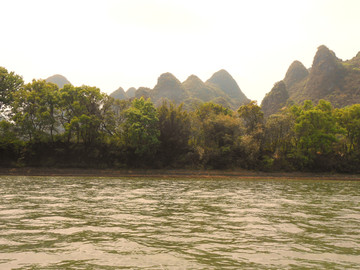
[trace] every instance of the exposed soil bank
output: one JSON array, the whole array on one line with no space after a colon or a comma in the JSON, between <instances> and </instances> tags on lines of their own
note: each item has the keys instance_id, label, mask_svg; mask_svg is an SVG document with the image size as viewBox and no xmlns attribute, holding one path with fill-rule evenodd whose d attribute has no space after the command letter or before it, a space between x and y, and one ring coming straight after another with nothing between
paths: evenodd
<instances>
[{"instance_id":1,"label":"exposed soil bank","mask_svg":"<svg viewBox=\"0 0 360 270\"><path fill-rule=\"evenodd\" d=\"M316 173L311 173L293 172L289 173L283 172L262 172L243 170L228 170L224 171L214 170L134 170L98 169L65 168L64 168L0 168L0 175L36 176L69 176L100 177L145 177L168 178L215 178L213 177L222 178L226 177L239 178L270 179L298 179L331 180L355 180L360 181L360 175L348 174Z\"/></svg>"}]
</instances>

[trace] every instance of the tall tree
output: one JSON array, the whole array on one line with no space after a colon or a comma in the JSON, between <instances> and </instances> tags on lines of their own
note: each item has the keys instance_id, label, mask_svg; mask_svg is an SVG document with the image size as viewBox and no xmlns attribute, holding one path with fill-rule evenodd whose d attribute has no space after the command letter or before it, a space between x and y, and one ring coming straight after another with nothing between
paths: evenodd
<instances>
[{"instance_id":1,"label":"tall tree","mask_svg":"<svg viewBox=\"0 0 360 270\"><path fill-rule=\"evenodd\" d=\"M123 128L123 136L124 144L127 149L131 159L136 159L134 160L129 160L132 165L138 160L146 163L147 162L153 161L154 157L159 145L159 137L160 133L158 128L159 120L154 106L150 99L145 101L143 97L139 99L134 99L130 108L125 111L125 117L126 119Z\"/></svg>"},{"instance_id":2,"label":"tall tree","mask_svg":"<svg viewBox=\"0 0 360 270\"><path fill-rule=\"evenodd\" d=\"M263 128L264 114L261 109L261 107L257 105L256 101L251 101L251 102L245 105L240 106L238 110L238 114L239 116L242 120L246 129L246 133L249 134L255 132L258 128Z\"/></svg>"},{"instance_id":3,"label":"tall tree","mask_svg":"<svg viewBox=\"0 0 360 270\"><path fill-rule=\"evenodd\" d=\"M333 153L335 144L338 140L337 136L341 131L337 123L333 108L329 102L322 100L320 100L317 106L313 106L312 101L305 101L303 107L293 106L292 110L296 118L294 129L295 133L298 152L298 157L302 159L305 166L313 166L315 158L328 156ZM318 167L323 164L317 164Z\"/></svg>"},{"instance_id":4,"label":"tall tree","mask_svg":"<svg viewBox=\"0 0 360 270\"><path fill-rule=\"evenodd\" d=\"M360 154L360 104L357 104L336 110L336 115L340 126L344 129L345 133L345 140L344 145L345 149L345 153L349 154L352 153L356 153Z\"/></svg>"},{"instance_id":5,"label":"tall tree","mask_svg":"<svg viewBox=\"0 0 360 270\"><path fill-rule=\"evenodd\" d=\"M213 168L225 168L233 166L236 162L236 152L239 140L239 137L241 132L239 119L233 116L232 111L220 105L212 103L202 103L195 112L195 116L193 122L193 137L191 141L191 145L197 154L202 165Z\"/></svg>"},{"instance_id":6,"label":"tall tree","mask_svg":"<svg viewBox=\"0 0 360 270\"><path fill-rule=\"evenodd\" d=\"M159 152L159 156L161 159L163 164L168 165L173 164L175 160L179 163L182 158L189 150L189 141L191 130L189 114L184 110L182 105L177 106L173 103L168 104L165 100L163 103L157 110L159 122L159 126L160 134L159 138L160 142Z\"/></svg>"},{"instance_id":7,"label":"tall tree","mask_svg":"<svg viewBox=\"0 0 360 270\"><path fill-rule=\"evenodd\" d=\"M3 106L9 105L11 102L13 98L13 94L21 88L24 82L21 76L17 75L13 72L9 73L7 69L0 67L0 113L3 108Z\"/></svg>"},{"instance_id":8,"label":"tall tree","mask_svg":"<svg viewBox=\"0 0 360 270\"><path fill-rule=\"evenodd\" d=\"M54 136L57 131L57 119L56 119L58 111L58 89L57 85L41 80L33 80L32 82L27 84L14 94L13 111L14 114L13 119L21 130L23 135L24 135L31 141L41 141L54 140Z\"/></svg>"},{"instance_id":9,"label":"tall tree","mask_svg":"<svg viewBox=\"0 0 360 270\"><path fill-rule=\"evenodd\" d=\"M105 123L105 119L111 122L112 112L112 101L114 100L105 94L100 92L99 88L87 86L75 87L71 85L65 85L64 88L60 89L61 115L60 120L65 132L65 136L69 143L74 138L77 143L81 142L89 145L100 140L103 132L111 133L109 127L109 123Z\"/></svg>"},{"instance_id":10,"label":"tall tree","mask_svg":"<svg viewBox=\"0 0 360 270\"><path fill-rule=\"evenodd\" d=\"M245 105L240 106L237 112L245 131L241 139L241 145L242 151L246 158L243 158L243 165L245 168L254 169L260 167L262 158L263 151L264 135L264 114L261 110L260 106L257 105L256 101L252 101Z\"/></svg>"}]
</instances>

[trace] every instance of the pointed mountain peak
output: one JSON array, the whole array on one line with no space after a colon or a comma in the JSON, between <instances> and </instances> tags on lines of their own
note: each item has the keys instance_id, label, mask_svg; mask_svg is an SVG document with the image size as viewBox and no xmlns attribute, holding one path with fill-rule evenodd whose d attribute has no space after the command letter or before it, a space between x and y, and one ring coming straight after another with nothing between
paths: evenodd
<instances>
[{"instance_id":1,"label":"pointed mountain peak","mask_svg":"<svg viewBox=\"0 0 360 270\"><path fill-rule=\"evenodd\" d=\"M296 60L294 61L293 61L291 65L289 66L288 73L289 71L298 70L307 70L306 68L300 61Z\"/></svg>"},{"instance_id":2,"label":"pointed mountain peak","mask_svg":"<svg viewBox=\"0 0 360 270\"><path fill-rule=\"evenodd\" d=\"M177 87L175 88L181 87L181 82L172 74L168 72L160 75L160 76L158 79L157 83L154 88L154 90L159 89L168 88L172 88Z\"/></svg>"},{"instance_id":3,"label":"pointed mountain peak","mask_svg":"<svg viewBox=\"0 0 360 270\"><path fill-rule=\"evenodd\" d=\"M51 76L46 79L46 82L50 82L56 84L60 89L64 87L65 84L71 84L70 81L66 80L68 79L62 75L58 74L54 74L56 75Z\"/></svg>"},{"instance_id":4,"label":"pointed mountain peak","mask_svg":"<svg viewBox=\"0 0 360 270\"><path fill-rule=\"evenodd\" d=\"M291 64L286 73L284 80L285 85L289 88L293 86L296 83L300 81L306 77L309 73L307 69L305 67L301 62L296 60Z\"/></svg>"},{"instance_id":5,"label":"pointed mountain peak","mask_svg":"<svg viewBox=\"0 0 360 270\"><path fill-rule=\"evenodd\" d=\"M126 92L126 95L130 98L135 97L136 88L134 87L129 88Z\"/></svg>"},{"instance_id":6,"label":"pointed mountain peak","mask_svg":"<svg viewBox=\"0 0 360 270\"><path fill-rule=\"evenodd\" d=\"M161 74L159 78L158 79L158 83L164 81L175 81L180 83L180 81L171 73L168 72L166 73Z\"/></svg>"},{"instance_id":7,"label":"pointed mountain peak","mask_svg":"<svg viewBox=\"0 0 360 270\"><path fill-rule=\"evenodd\" d=\"M237 83L234 79L226 70L222 69L217 72L213 74L211 78L206 81L206 84L209 84L214 85L219 88L231 98L236 99L242 104L249 102L249 100L243 93Z\"/></svg>"},{"instance_id":8,"label":"pointed mountain peak","mask_svg":"<svg viewBox=\"0 0 360 270\"><path fill-rule=\"evenodd\" d=\"M313 61L313 67L315 67L323 64L324 63L334 63L339 60L336 56L334 52L329 49L324 45L320 45L322 46L319 46Z\"/></svg>"},{"instance_id":9,"label":"pointed mountain peak","mask_svg":"<svg viewBox=\"0 0 360 270\"><path fill-rule=\"evenodd\" d=\"M240 89L236 82L233 78L226 70L222 69L213 74L210 79L209 78L206 82L212 83L217 85L221 87L219 88L224 88L221 86L225 86L225 84L228 86L233 86L230 88L238 88L239 91Z\"/></svg>"},{"instance_id":10,"label":"pointed mountain peak","mask_svg":"<svg viewBox=\"0 0 360 270\"><path fill-rule=\"evenodd\" d=\"M202 80L198 77L195 75L191 75L186 79L185 83L187 81L198 82L202 82Z\"/></svg>"},{"instance_id":11,"label":"pointed mountain peak","mask_svg":"<svg viewBox=\"0 0 360 270\"><path fill-rule=\"evenodd\" d=\"M186 88L196 88L196 87L204 85L204 83L200 78L195 75L191 75L181 84Z\"/></svg>"},{"instance_id":12,"label":"pointed mountain peak","mask_svg":"<svg viewBox=\"0 0 360 270\"><path fill-rule=\"evenodd\" d=\"M136 91L136 88L134 87L130 87L127 91L126 89L127 94L129 92Z\"/></svg>"},{"instance_id":13,"label":"pointed mountain peak","mask_svg":"<svg viewBox=\"0 0 360 270\"><path fill-rule=\"evenodd\" d=\"M159 100L163 98L166 98L176 103L180 103L182 100L186 99L188 95L185 90L181 83L173 74L169 73L163 73L165 74L161 74L159 78L157 83L151 93L152 95L152 99L157 100Z\"/></svg>"},{"instance_id":14,"label":"pointed mountain peak","mask_svg":"<svg viewBox=\"0 0 360 270\"><path fill-rule=\"evenodd\" d=\"M116 99L126 99L128 98L123 88L121 87L119 87L119 88L110 94L110 96Z\"/></svg>"},{"instance_id":15,"label":"pointed mountain peak","mask_svg":"<svg viewBox=\"0 0 360 270\"><path fill-rule=\"evenodd\" d=\"M232 80L232 77L229 72L228 72L224 69L222 69L214 73L210 79L209 80L219 77L223 77L222 78L226 77L230 77Z\"/></svg>"}]
</instances>

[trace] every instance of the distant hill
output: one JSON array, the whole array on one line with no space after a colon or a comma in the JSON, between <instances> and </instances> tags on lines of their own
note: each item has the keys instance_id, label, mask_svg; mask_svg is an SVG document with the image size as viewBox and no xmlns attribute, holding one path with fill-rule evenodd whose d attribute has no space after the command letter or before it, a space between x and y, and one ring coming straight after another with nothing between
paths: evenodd
<instances>
[{"instance_id":1,"label":"distant hill","mask_svg":"<svg viewBox=\"0 0 360 270\"><path fill-rule=\"evenodd\" d=\"M285 85L285 89L288 95L287 103L293 102L300 103L306 100L312 100L315 104L321 99L328 100L336 107L343 107L349 105L360 103L360 52L351 60L344 61L338 58L333 51L329 50L326 46L322 45L318 49L313 60L312 67L308 70L298 61L293 62L290 66L283 80ZM273 98L273 91L279 91L274 87L264 98L261 105L265 114L270 114L275 112L284 104L284 100ZM286 96L283 89L283 97Z\"/></svg>"},{"instance_id":2,"label":"distant hill","mask_svg":"<svg viewBox=\"0 0 360 270\"><path fill-rule=\"evenodd\" d=\"M289 95L285 85L284 81L280 81L275 84L271 91L267 94L266 95L261 104L261 106L265 116L268 116L277 112L286 105L287 100L289 99Z\"/></svg>"},{"instance_id":3,"label":"distant hill","mask_svg":"<svg viewBox=\"0 0 360 270\"><path fill-rule=\"evenodd\" d=\"M236 82L233 78L226 70L223 69L219 71L215 73L214 73L212 77L206 81L206 85L207 84L211 86L217 87L221 90L231 99L232 103L233 106L238 107L241 105L245 104L250 102L250 100L245 96Z\"/></svg>"},{"instance_id":4,"label":"distant hill","mask_svg":"<svg viewBox=\"0 0 360 270\"><path fill-rule=\"evenodd\" d=\"M129 98L128 97L123 88L119 87L119 88L110 94L110 96L116 99L121 99L121 100L125 99Z\"/></svg>"},{"instance_id":5,"label":"distant hill","mask_svg":"<svg viewBox=\"0 0 360 270\"><path fill-rule=\"evenodd\" d=\"M60 89L64 87L65 84L71 84L70 81L68 81L66 77L65 77L61 75L57 74L52 76L51 76L46 79L47 82L50 82L56 84Z\"/></svg>"},{"instance_id":6,"label":"distant hill","mask_svg":"<svg viewBox=\"0 0 360 270\"><path fill-rule=\"evenodd\" d=\"M204 102L212 101L213 100L219 97L225 97L225 93L218 87L205 83L195 75L191 75L182 83L183 87L187 90L191 98L196 99L198 99Z\"/></svg>"},{"instance_id":7,"label":"distant hill","mask_svg":"<svg viewBox=\"0 0 360 270\"><path fill-rule=\"evenodd\" d=\"M283 80L288 91L290 95L297 91L297 87L298 83L301 83L309 74L309 72L303 64L299 61L294 61L290 66L287 71L284 80Z\"/></svg>"},{"instance_id":8,"label":"distant hill","mask_svg":"<svg viewBox=\"0 0 360 270\"><path fill-rule=\"evenodd\" d=\"M169 73L165 73L159 76L157 83L154 88L150 92L150 96L154 103L157 103L158 106L162 99L166 99L172 101L173 101L178 104L180 103L189 97L189 95L181 83L173 74Z\"/></svg>"},{"instance_id":9,"label":"distant hill","mask_svg":"<svg viewBox=\"0 0 360 270\"><path fill-rule=\"evenodd\" d=\"M130 88L126 91L126 94L128 98L132 98L135 97L136 88L132 87Z\"/></svg>"},{"instance_id":10,"label":"distant hill","mask_svg":"<svg viewBox=\"0 0 360 270\"><path fill-rule=\"evenodd\" d=\"M178 104L184 103L186 108L191 108L198 103L211 101L233 109L238 109L239 106L247 103L250 101L243 93L238 85L231 75L226 70L220 70L213 75L210 79L204 82L195 75L190 75L182 84L172 73L162 73L158 79L157 83L153 89L142 87L134 91L135 88L130 88L126 93L128 98L145 96L145 98L150 97L156 105L160 105L163 100L172 101ZM116 91L110 95L114 96Z\"/></svg>"}]
</instances>

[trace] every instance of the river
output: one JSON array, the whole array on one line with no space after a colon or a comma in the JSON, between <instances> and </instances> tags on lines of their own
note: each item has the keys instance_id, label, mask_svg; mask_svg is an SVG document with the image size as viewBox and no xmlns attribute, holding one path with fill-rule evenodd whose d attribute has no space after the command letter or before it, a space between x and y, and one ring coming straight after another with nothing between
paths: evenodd
<instances>
[{"instance_id":1,"label":"river","mask_svg":"<svg viewBox=\"0 0 360 270\"><path fill-rule=\"evenodd\" d=\"M30 177L0 176L0 269L360 269L360 182L352 181L280 180L212 179L97 178L65 177Z\"/></svg>"}]
</instances>

